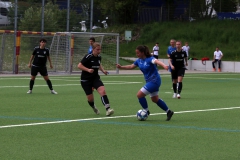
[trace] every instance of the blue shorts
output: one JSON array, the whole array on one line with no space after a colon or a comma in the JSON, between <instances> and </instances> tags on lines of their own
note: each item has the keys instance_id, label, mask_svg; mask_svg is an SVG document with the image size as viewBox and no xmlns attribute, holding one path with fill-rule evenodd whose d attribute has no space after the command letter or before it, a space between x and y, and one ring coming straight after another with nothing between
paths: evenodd
<instances>
[{"instance_id":1,"label":"blue shorts","mask_svg":"<svg viewBox=\"0 0 240 160\"><path fill-rule=\"evenodd\" d=\"M146 95L150 94L150 97L152 97L156 95L158 95L158 91L159 91L160 84L152 83L153 82L149 82L145 84L141 89L142 92Z\"/></svg>"}]
</instances>

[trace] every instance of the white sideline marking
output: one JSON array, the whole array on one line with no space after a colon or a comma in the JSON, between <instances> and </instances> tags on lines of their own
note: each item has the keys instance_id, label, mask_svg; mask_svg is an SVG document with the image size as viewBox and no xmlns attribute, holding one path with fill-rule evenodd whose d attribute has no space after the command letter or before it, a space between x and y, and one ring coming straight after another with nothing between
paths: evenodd
<instances>
[{"instance_id":1,"label":"white sideline marking","mask_svg":"<svg viewBox=\"0 0 240 160\"><path fill-rule=\"evenodd\" d=\"M134 84L143 83L141 82L121 82L115 81L115 83L109 82L111 83L103 83L106 84ZM28 87L30 86L0 86L0 88L17 88ZM54 87L57 86L73 86L80 85L78 86L82 85L80 83L78 84L66 84L58 85L54 85ZM34 85L34 87L39 87L46 86L48 85Z\"/></svg>"},{"instance_id":2,"label":"white sideline marking","mask_svg":"<svg viewBox=\"0 0 240 160\"><path fill-rule=\"evenodd\" d=\"M12 125L0 126L0 130L2 128L12 128L16 127L33 126L41 125L52 124L68 123L71 122L86 121L97 120L110 119L125 118L134 117L137 115L129 115L127 116L122 116L108 117L92 118L81 119L69 120L56 121L46 122L34 123L22 124ZM203 112L211 111L226 110L236 109L240 109L240 107L231 107L229 108L219 108L211 109L199 110L195 110L183 111L173 112L176 114L186 113ZM152 114L151 112L151 116L154 115L158 115L167 114L165 113L154 113Z\"/></svg>"}]
</instances>

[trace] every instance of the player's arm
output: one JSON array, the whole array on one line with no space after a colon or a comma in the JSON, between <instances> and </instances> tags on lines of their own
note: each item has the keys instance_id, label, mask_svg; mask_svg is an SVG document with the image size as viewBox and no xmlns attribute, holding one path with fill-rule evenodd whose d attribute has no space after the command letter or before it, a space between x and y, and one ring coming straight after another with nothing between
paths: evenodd
<instances>
[{"instance_id":1,"label":"player's arm","mask_svg":"<svg viewBox=\"0 0 240 160\"><path fill-rule=\"evenodd\" d=\"M223 53L221 53L220 60L222 59L223 55Z\"/></svg>"},{"instance_id":2,"label":"player's arm","mask_svg":"<svg viewBox=\"0 0 240 160\"><path fill-rule=\"evenodd\" d=\"M50 64L50 68L53 68L50 56L47 56L47 58Z\"/></svg>"},{"instance_id":3,"label":"player's arm","mask_svg":"<svg viewBox=\"0 0 240 160\"><path fill-rule=\"evenodd\" d=\"M104 70L103 65L102 67L101 63L99 68L106 76L108 73L108 71Z\"/></svg>"},{"instance_id":4,"label":"player's arm","mask_svg":"<svg viewBox=\"0 0 240 160\"><path fill-rule=\"evenodd\" d=\"M185 57L185 65L188 66L188 59L189 58Z\"/></svg>"},{"instance_id":5,"label":"player's arm","mask_svg":"<svg viewBox=\"0 0 240 160\"><path fill-rule=\"evenodd\" d=\"M188 66L188 57L186 51L184 54L185 58L184 56L185 62L185 66Z\"/></svg>"},{"instance_id":6,"label":"player's arm","mask_svg":"<svg viewBox=\"0 0 240 160\"><path fill-rule=\"evenodd\" d=\"M78 68L83 71L90 72L88 73L93 73L94 70L92 69L90 69L86 67L80 62L78 65Z\"/></svg>"},{"instance_id":7,"label":"player's arm","mask_svg":"<svg viewBox=\"0 0 240 160\"><path fill-rule=\"evenodd\" d=\"M214 52L213 61L215 61L215 58L216 56Z\"/></svg>"},{"instance_id":8,"label":"player's arm","mask_svg":"<svg viewBox=\"0 0 240 160\"><path fill-rule=\"evenodd\" d=\"M168 61L169 64L172 70L176 69L175 68L172 64L172 61L171 56Z\"/></svg>"},{"instance_id":9,"label":"player's arm","mask_svg":"<svg viewBox=\"0 0 240 160\"><path fill-rule=\"evenodd\" d=\"M121 66L120 64L116 64L116 67L120 69L133 69L137 67L136 65L133 65L135 64Z\"/></svg>"},{"instance_id":10,"label":"player's arm","mask_svg":"<svg viewBox=\"0 0 240 160\"><path fill-rule=\"evenodd\" d=\"M163 62L156 59L155 60L154 58L153 63L163 67L164 69L168 70L168 66L163 63Z\"/></svg>"},{"instance_id":11,"label":"player's arm","mask_svg":"<svg viewBox=\"0 0 240 160\"><path fill-rule=\"evenodd\" d=\"M34 55L33 54L30 58L28 66L30 69L33 59L34 59Z\"/></svg>"}]
</instances>

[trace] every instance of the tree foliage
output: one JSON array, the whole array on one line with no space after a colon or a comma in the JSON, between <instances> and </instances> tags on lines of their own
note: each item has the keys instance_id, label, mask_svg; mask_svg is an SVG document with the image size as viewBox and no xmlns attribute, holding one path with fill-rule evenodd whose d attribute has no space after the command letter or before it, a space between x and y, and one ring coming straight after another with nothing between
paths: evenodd
<instances>
[{"instance_id":1,"label":"tree foliage","mask_svg":"<svg viewBox=\"0 0 240 160\"><path fill-rule=\"evenodd\" d=\"M208 19L213 17L213 14L214 10L218 12L234 12L238 9L236 8L237 4L236 0L208 0L210 1L202 0L191 0L190 3L191 8L188 9L190 9L190 13L192 17L197 18L201 18Z\"/></svg>"},{"instance_id":2,"label":"tree foliage","mask_svg":"<svg viewBox=\"0 0 240 160\"><path fill-rule=\"evenodd\" d=\"M95 6L97 6L97 9L101 10L103 16L107 16L111 18L112 20L121 24L129 24L134 23L134 19L138 11L138 9L140 5L142 2L146 2L148 0L103 0L95 0Z\"/></svg>"},{"instance_id":3,"label":"tree foliage","mask_svg":"<svg viewBox=\"0 0 240 160\"><path fill-rule=\"evenodd\" d=\"M28 2L22 1L19 2L18 7L18 21L19 19L18 25L18 29L20 30L35 31L41 31L42 8L42 2L41 4L39 0L35 4L35 0L28 0ZM44 7L44 31L49 32L62 31L66 31L67 17L67 10L65 9L60 9L58 5L55 2L48 0ZM69 26L70 30L75 26L79 26L79 22L81 18L81 15L77 13L74 9L70 9L70 22ZM13 4L13 7L10 12L11 18L12 23L14 19L14 10L15 6ZM73 4L72 6L77 6Z\"/></svg>"}]
</instances>

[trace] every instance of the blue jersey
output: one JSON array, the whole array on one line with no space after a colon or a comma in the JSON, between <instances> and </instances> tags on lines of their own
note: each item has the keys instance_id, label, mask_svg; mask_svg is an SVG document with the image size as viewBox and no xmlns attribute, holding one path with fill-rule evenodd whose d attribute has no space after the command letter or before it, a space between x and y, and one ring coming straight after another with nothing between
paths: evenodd
<instances>
[{"instance_id":1,"label":"blue jersey","mask_svg":"<svg viewBox=\"0 0 240 160\"><path fill-rule=\"evenodd\" d=\"M176 47L169 46L167 52L168 56L169 55L174 51L176 50Z\"/></svg>"},{"instance_id":2,"label":"blue jersey","mask_svg":"<svg viewBox=\"0 0 240 160\"><path fill-rule=\"evenodd\" d=\"M176 50L176 47L169 46L167 52L167 53L169 56L170 58L171 53ZM169 70L170 73L172 70L170 64L169 67L168 71Z\"/></svg>"},{"instance_id":3,"label":"blue jersey","mask_svg":"<svg viewBox=\"0 0 240 160\"><path fill-rule=\"evenodd\" d=\"M88 50L88 54L91 54L92 52L92 47L91 44Z\"/></svg>"},{"instance_id":4,"label":"blue jersey","mask_svg":"<svg viewBox=\"0 0 240 160\"><path fill-rule=\"evenodd\" d=\"M156 84L160 85L161 83L160 74L159 76L158 70L156 66L153 62L155 59L154 57L147 57L149 58L141 59L137 59L134 63L135 66L138 66L140 70L141 70L144 75L145 81L148 82L156 83Z\"/></svg>"}]
</instances>

